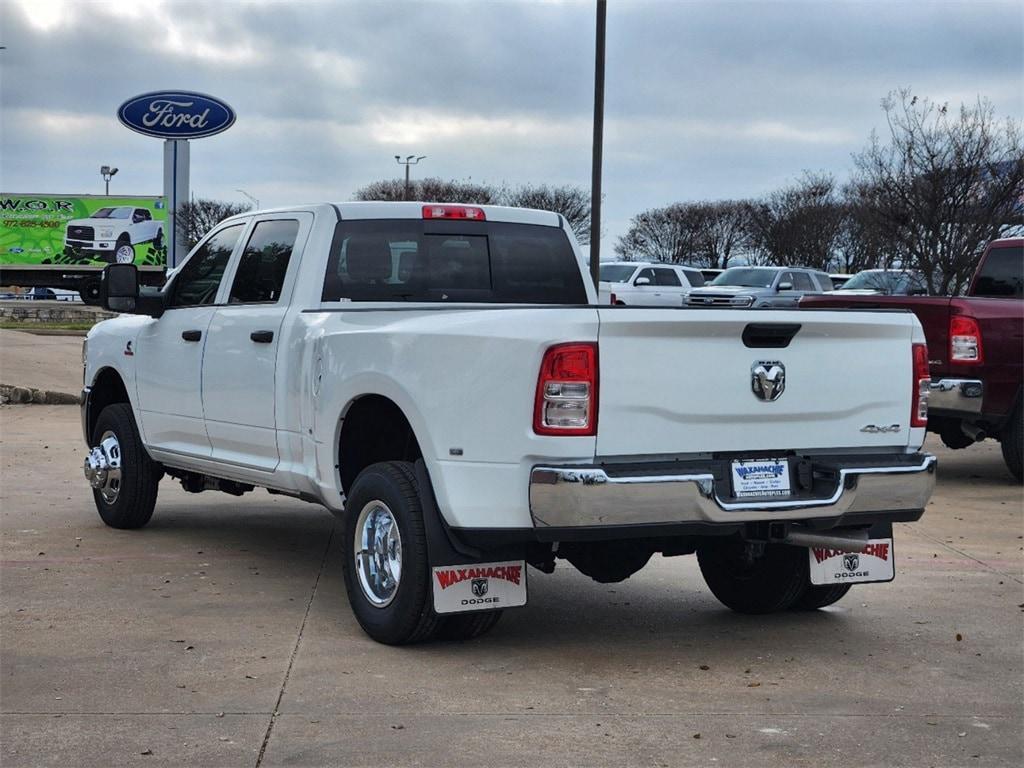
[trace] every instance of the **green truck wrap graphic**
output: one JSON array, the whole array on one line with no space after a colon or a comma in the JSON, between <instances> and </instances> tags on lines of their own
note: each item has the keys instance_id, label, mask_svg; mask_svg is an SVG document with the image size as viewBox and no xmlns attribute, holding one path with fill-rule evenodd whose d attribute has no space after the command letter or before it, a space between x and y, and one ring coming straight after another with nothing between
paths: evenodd
<instances>
[{"instance_id":1,"label":"green truck wrap graphic","mask_svg":"<svg viewBox=\"0 0 1024 768\"><path fill-rule=\"evenodd\" d=\"M59 265L66 267L99 267L111 263L133 263L141 267L165 267L167 254L167 211L162 197L132 197L0 193L0 267Z\"/></svg>"}]
</instances>

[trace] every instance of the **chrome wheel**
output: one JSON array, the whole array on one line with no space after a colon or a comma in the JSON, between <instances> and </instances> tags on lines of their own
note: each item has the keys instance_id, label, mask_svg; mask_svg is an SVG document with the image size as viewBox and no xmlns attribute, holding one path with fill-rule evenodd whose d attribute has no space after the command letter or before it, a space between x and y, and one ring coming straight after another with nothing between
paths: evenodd
<instances>
[{"instance_id":1,"label":"chrome wheel","mask_svg":"<svg viewBox=\"0 0 1024 768\"><path fill-rule=\"evenodd\" d=\"M91 450L84 462L84 473L93 488L98 491L104 502L109 505L116 502L119 494L122 478L122 458L120 446L116 435L110 431L105 431L102 436L99 444Z\"/></svg>"},{"instance_id":2,"label":"chrome wheel","mask_svg":"<svg viewBox=\"0 0 1024 768\"><path fill-rule=\"evenodd\" d=\"M133 246L129 244L123 244L125 245L118 246L115 252L115 259L118 264L129 264L134 262L135 254Z\"/></svg>"},{"instance_id":3,"label":"chrome wheel","mask_svg":"<svg viewBox=\"0 0 1024 768\"><path fill-rule=\"evenodd\" d=\"M372 500L362 508L355 526L354 553L356 570L360 586L364 595L375 607L384 608L392 602L400 585L402 560L402 543L397 521L384 501Z\"/></svg>"}]
</instances>

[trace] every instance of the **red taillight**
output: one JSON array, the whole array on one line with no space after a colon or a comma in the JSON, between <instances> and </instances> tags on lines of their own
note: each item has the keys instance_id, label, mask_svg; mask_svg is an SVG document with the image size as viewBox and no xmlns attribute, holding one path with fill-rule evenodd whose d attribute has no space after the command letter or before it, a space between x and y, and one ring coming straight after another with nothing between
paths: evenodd
<instances>
[{"instance_id":1,"label":"red taillight","mask_svg":"<svg viewBox=\"0 0 1024 768\"><path fill-rule=\"evenodd\" d=\"M959 315L954 315L950 317L949 332L949 358L951 362L966 363L982 363L984 360L980 328L975 318Z\"/></svg>"},{"instance_id":2,"label":"red taillight","mask_svg":"<svg viewBox=\"0 0 1024 768\"><path fill-rule=\"evenodd\" d=\"M598 349L596 343L569 343L552 346L546 350L540 369L537 386L533 427L536 434L545 435L561 435L592 436L596 434L598 406Z\"/></svg>"},{"instance_id":3,"label":"red taillight","mask_svg":"<svg viewBox=\"0 0 1024 768\"><path fill-rule=\"evenodd\" d=\"M422 215L424 219L446 219L477 220L482 221L486 220L485 213L482 208L473 206L436 204L434 205L424 205L422 209Z\"/></svg>"},{"instance_id":4,"label":"red taillight","mask_svg":"<svg viewBox=\"0 0 1024 768\"><path fill-rule=\"evenodd\" d=\"M914 343L912 347L912 366L913 372L912 385L912 410L910 422L911 427L925 427L927 423L928 400L931 381L929 367L927 345Z\"/></svg>"}]
</instances>

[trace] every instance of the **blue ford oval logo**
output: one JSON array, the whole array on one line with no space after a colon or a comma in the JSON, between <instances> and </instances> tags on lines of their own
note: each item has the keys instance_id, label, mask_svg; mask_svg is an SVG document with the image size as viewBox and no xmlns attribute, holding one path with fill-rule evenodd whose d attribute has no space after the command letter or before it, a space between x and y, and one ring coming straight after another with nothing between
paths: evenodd
<instances>
[{"instance_id":1,"label":"blue ford oval logo","mask_svg":"<svg viewBox=\"0 0 1024 768\"><path fill-rule=\"evenodd\" d=\"M139 95L123 103L118 110L118 120L127 127L142 134L167 139L191 139L212 136L229 128L235 121L235 113L229 105L211 96L187 91L160 91Z\"/></svg>"}]
</instances>

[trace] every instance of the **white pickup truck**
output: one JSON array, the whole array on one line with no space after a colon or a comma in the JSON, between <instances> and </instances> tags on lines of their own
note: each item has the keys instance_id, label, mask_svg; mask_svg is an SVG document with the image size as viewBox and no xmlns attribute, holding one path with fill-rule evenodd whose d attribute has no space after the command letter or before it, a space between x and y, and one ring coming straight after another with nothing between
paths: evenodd
<instances>
[{"instance_id":1,"label":"white pickup truck","mask_svg":"<svg viewBox=\"0 0 1024 768\"><path fill-rule=\"evenodd\" d=\"M117 528L140 528L151 518L162 476L178 478L186 490L244 493L260 487L323 505L341 519L338 544L352 610L370 637L389 644L479 635L494 625L503 609L526 604L527 564L549 574L561 558L601 583L623 580L644 566L652 555L696 554L708 586L725 605L749 614L815 608L835 602L855 583L893 579L892 522L918 520L934 487L935 458L922 452L930 381L922 329L912 313L882 312L601 307L570 229L556 213L507 208L413 203L328 204L250 213L225 220L200 242L159 293L139 286L134 265L110 265L104 272L104 304L126 314L94 326L85 341L82 418L90 452L84 466L102 520Z\"/></svg>"},{"instance_id":2,"label":"white pickup truck","mask_svg":"<svg viewBox=\"0 0 1024 768\"><path fill-rule=\"evenodd\" d=\"M135 259L135 246L151 241L158 248L163 246L163 223L152 218L152 213L146 208L128 206L102 207L87 218L70 220L66 224L64 245L75 250L96 254L104 260L113 263L133 263Z\"/></svg>"}]
</instances>

